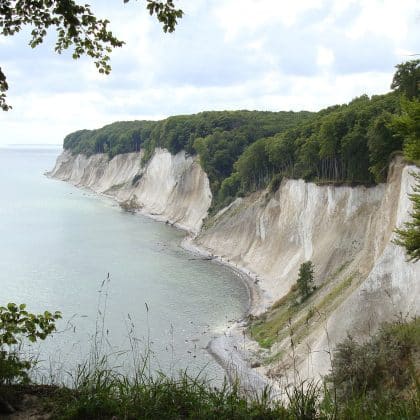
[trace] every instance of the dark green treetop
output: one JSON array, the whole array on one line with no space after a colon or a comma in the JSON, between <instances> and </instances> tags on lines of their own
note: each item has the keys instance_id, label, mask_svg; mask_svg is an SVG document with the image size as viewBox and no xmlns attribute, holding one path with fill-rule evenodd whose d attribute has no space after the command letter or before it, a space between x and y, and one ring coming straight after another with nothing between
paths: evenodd
<instances>
[{"instance_id":1,"label":"dark green treetop","mask_svg":"<svg viewBox=\"0 0 420 420\"><path fill-rule=\"evenodd\" d=\"M396 67L397 71L395 72L391 86L391 88L401 93L405 94L408 99L420 98L420 59L416 59L399 64Z\"/></svg>"},{"instance_id":2,"label":"dark green treetop","mask_svg":"<svg viewBox=\"0 0 420 420\"><path fill-rule=\"evenodd\" d=\"M306 300L314 290L314 264L310 261L306 261L300 265L297 282L299 293L301 297L302 301Z\"/></svg>"},{"instance_id":3,"label":"dark green treetop","mask_svg":"<svg viewBox=\"0 0 420 420\"><path fill-rule=\"evenodd\" d=\"M420 259L420 174L415 174L416 184L413 188L414 192L408 196L413 204L413 210L410 214L411 216L411 220L405 223L403 228L396 229L397 237L394 242L398 245L403 246L406 250L407 256L409 261L418 262Z\"/></svg>"},{"instance_id":4,"label":"dark green treetop","mask_svg":"<svg viewBox=\"0 0 420 420\"><path fill-rule=\"evenodd\" d=\"M404 156L408 161L420 164L420 99L414 99L410 101L403 97L401 107L402 114L394 116L391 123L391 127L394 132L404 140L404 144L403 148L404 152Z\"/></svg>"}]
</instances>

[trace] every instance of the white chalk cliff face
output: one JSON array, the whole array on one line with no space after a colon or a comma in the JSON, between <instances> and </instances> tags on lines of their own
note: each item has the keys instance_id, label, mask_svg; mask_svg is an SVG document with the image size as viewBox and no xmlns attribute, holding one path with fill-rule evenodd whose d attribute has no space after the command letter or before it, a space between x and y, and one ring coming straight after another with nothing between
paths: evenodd
<instances>
[{"instance_id":1,"label":"white chalk cliff face","mask_svg":"<svg viewBox=\"0 0 420 420\"><path fill-rule=\"evenodd\" d=\"M336 310L327 318L322 334L318 333L311 334L307 341L311 344L313 353L311 360L312 365L309 369L302 364L301 369L304 376L310 376L316 373L327 373L330 366L330 362L327 350L331 347L328 342L335 344L341 341L346 337L348 332L360 339L366 338L379 327L381 323L393 321L401 317L408 319L420 314L420 262L415 263L406 261L406 255L402 247L395 245L392 241L395 237L394 228L402 226L407 219L412 207L408 194L413 192L412 187L415 183L411 172L419 172L418 168L407 166L403 168L394 168L388 183L379 209L372 218L372 231L367 233L368 238L367 245L363 251L365 261L370 261L368 274L363 276L361 281Z\"/></svg>"},{"instance_id":2,"label":"white chalk cliff face","mask_svg":"<svg viewBox=\"0 0 420 420\"><path fill-rule=\"evenodd\" d=\"M117 155L111 160L104 154L93 155L88 158L82 155L73 156L70 152L65 151L58 157L55 167L49 175L55 178L67 181L77 186L89 188L96 192L111 196L119 201L123 201L135 196L142 212L163 221L167 221L194 234L200 230L203 220L206 216L212 198L207 177L196 160L182 152L174 156L166 151L157 149L151 159L144 168L141 163L142 152Z\"/></svg>"},{"instance_id":3,"label":"white chalk cliff face","mask_svg":"<svg viewBox=\"0 0 420 420\"><path fill-rule=\"evenodd\" d=\"M301 263L310 259L314 264L318 291L310 301L310 306L317 312L310 321L309 331L296 338L294 355L297 359L300 379L326 374L330 367L330 351L350 333L357 338L362 339L373 333L382 322L395 320L399 313L411 316L420 314L420 262L408 263L403 248L393 244L394 230L409 218L411 203L408 196L415 182L410 172L420 170L413 166L406 166L397 158L390 167L388 183L370 188L321 186L299 180L284 180L278 190L272 197L265 191L237 200L227 209L222 210L196 239L197 244L214 253L222 256L232 264L259 275L259 283L265 294L265 303L272 303L285 295L296 281ZM272 353L290 353L290 336L272 347ZM309 307L296 315L297 325L305 324ZM286 371L281 375L294 374Z\"/></svg>"},{"instance_id":4,"label":"white chalk cliff face","mask_svg":"<svg viewBox=\"0 0 420 420\"><path fill-rule=\"evenodd\" d=\"M110 195L119 200L127 200L135 194L144 212L182 227L195 235L194 243L209 253L221 256L231 264L257 275L266 306L284 296L296 281L300 263L309 260L313 261L318 290L312 304L321 310L317 322L313 321L310 331L301 338L296 351L301 378L327 373L330 366L328 352L349 333L362 339L375 330L381 322L393 320L398 313L420 315L420 263L407 263L404 250L392 243L394 229L408 219L411 203L407 196L415 182L409 172L419 170L403 164L401 158L395 159L390 168L388 182L371 188L322 186L300 180L284 180L276 193L272 194L262 191L236 201L206 222L206 228L200 229L212 201L208 179L197 160L182 152L174 156L164 150L157 150L145 168L141 166L141 152L119 155L110 160L104 155L94 155L89 158L64 152L58 159L51 176ZM287 350L289 339L274 345L273 351ZM141 177L133 184L136 175Z\"/></svg>"}]
</instances>

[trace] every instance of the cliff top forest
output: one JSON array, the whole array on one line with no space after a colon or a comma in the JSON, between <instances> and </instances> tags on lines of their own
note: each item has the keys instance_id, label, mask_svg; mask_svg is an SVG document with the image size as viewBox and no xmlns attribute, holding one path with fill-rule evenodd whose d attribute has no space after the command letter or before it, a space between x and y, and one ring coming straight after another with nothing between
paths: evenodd
<instances>
[{"instance_id":1,"label":"cliff top forest","mask_svg":"<svg viewBox=\"0 0 420 420\"><path fill-rule=\"evenodd\" d=\"M156 147L165 148L174 154L183 150L192 155L199 155L201 164L208 175L213 196L213 211L228 204L236 197L269 186L271 190L276 190L283 177L300 178L318 183L355 184L371 185L385 181L390 160L395 152L403 150L407 161L418 162L420 158L419 127L420 104L419 98L420 59L398 65L391 86L394 92L370 97L363 95L354 99L348 104L334 105L315 113L305 111L297 112L230 111L204 112L192 115L173 116L160 121L144 121L116 122L96 130L82 130L69 134L64 140L64 148L76 154L108 153L110 158L118 154L145 150L143 161L147 162Z\"/></svg>"}]
</instances>

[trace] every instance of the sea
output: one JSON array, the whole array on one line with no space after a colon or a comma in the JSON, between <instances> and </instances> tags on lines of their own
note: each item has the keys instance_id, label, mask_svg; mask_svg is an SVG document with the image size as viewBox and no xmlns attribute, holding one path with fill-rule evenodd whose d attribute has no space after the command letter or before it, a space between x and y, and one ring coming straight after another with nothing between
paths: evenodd
<instances>
[{"instance_id":1,"label":"sea","mask_svg":"<svg viewBox=\"0 0 420 420\"><path fill-rule=\"evenodd\" d=\"M61 150L59 146L21 145L0 147L0 306L13 302L18 304L25 303L29 312L36 313L60 311L63 318L57 322L57 332L45 340L21 349L38 362L32 373L39 382L54 383L71 381L80 367L104 358L110 367L129 373L143 365L153 374L160 372L175 376L182 372L205 379L220 381L225 374L206 349L209 340L223 333L233 321L242 317L247 309L249 299L247 289L240 279L228 268L185 251L180 245L186 233L143 216L126 213L113 201L61 181L48 178L44 173L52 169Z\"/></svg>"}]
</instances>

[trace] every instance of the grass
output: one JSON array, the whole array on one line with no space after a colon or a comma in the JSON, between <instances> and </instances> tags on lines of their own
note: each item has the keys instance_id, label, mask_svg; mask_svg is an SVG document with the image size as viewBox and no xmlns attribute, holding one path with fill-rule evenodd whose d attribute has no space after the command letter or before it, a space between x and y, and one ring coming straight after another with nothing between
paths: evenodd
<instances>
[{"instance_id":1,"label":"grass","mask_svg":"<svg viewBox=\"0 0 420 420\"><path fill-rule=\"evenodd\" d=\"M59 420L100 419L118 420L123 419L262 419L312 420L349 419L417 419L420 411L420 318L408 322L400 318L396 323L384 325L368 342L359 344L350 338L339 344L333 353L331 372L322 382L308 381L283 389L284 400L272 399L273 392L269 387L251 394L243 390L238 382L230 383L226 380L218 387L201 375L191 376L185 371L175 376L169 376L151 369L150 358L154 356L149 348L140 349L136 340L129 335L131 353L124 353L124 358L132 362L130 373L121 373L121 368L111 366L109 359L116 363L115 358L103 356L104 313L106 308L108 278L103 283L102 301L99 305L101 317L97 321L97 330L88 360L74 371L66 374L72 380L64 380L69 386L58 384L54 385L20 384L0 386L0 419L4 403L18 409L19 418L29 418L35 413ZM297 289L293 287L288 294L274 305L276 311L289 315L300 311L300 316L292 326L300 335L316 315L316 307L313 301L296 304ZM351 286L353 281L351 275L330 290L317 305L328 308L335 304L342 291ZM62 372L53 372L52 377L65 379ZM256 328L265 320L259 319L252 327Z\"/></svg>"},{"instance_id":2,"label":"grass","mask_svg":"<svg viewBox=\"0 0 420 420\"><path fill-rule=\"evenodd\" d=\"M203 379L191 377L184 373L175 379L161 374L153 377L139 373L130 379L105 369L101 369L91 372L83 378L83 384L77 387L72 397L66 401L61 400L60 405L55 408L53 418L62 419L110 419L114 417L124 419L182 419L186 418L203 419L243 419L247 418L264 419L276 419L287 418L287 412L282 403L270 402L267 394L252 398L247 398L241 394L238 386L225 384L220 388L215 388Z\"/></svg>"},{"instance_id":3,"label":"grass","mask_svg":"<svg viewBox=\"0 0 420 420\"><path fill-rule=\"evenodd\" d=\"M81 419L218 419L297 419L313 420L342 419L417 419L420 411L420 319L415 319L410 322L402 321L386 325L366 343L358 345L355 341L341 343L334 353L332 373L325 382L307 381L293 387L285 388L285 401L272 400L269 388L258 394L244 395L238 383L229 384L225 381L223 385L216 388L204 378L190 376L184 371L176 377L170 377L158 372L151 375L148 368L148 356L142 358L130 375L124 375L110 367L106 357L94 357L72 374L73 384L71 388L60 386L17 386L0 387L0 397L6 397L11 404L23 399L26 394L37 395L38 413L48 414L50 419L76 420Z\"/></svg>"},{"instance_id":4,"label":"grass","mask_svg":"<svg viewBox=\"0 0 420 420\"><path fill-rule=\"evenodd\" d=\"M253 339L257 341L262 348L270 348L275 343L281 341L290 335L290 329L292 329L295 341L298 342L304 338L315 326L316 321L321 319L314 316L321 314L325 315L332 312L338 305L343 298L345 292L354 282L356 275L352 274L333 286L331 290L317 301L317 297L321 288L325 288L331 281L342 273L350 262L346 262L339 267L327 280L323 285L315 290L308 299L299 303L299 294L296 285L293 285L289 292L276 302L272 306L266 313L255 319L251 320L248 330ZM269 361L273 361L273 356L271 356Z\"/></svg>"},{"instance_id":5,"label":"grass","mask_svg":"<svg viewBox=\"0 0 420 420\"><path fill-rule=\"evenodd\" d=\"M298 296L298 292L292 288L289 292L278 301L265 313L256 319L251 321L248 330L252 338L256 340L262 348L270 348L274 342L279 341L285 332L285 330L290 319L295 315L298 310L294 303Z\"/></svg>"}]
</instances>

